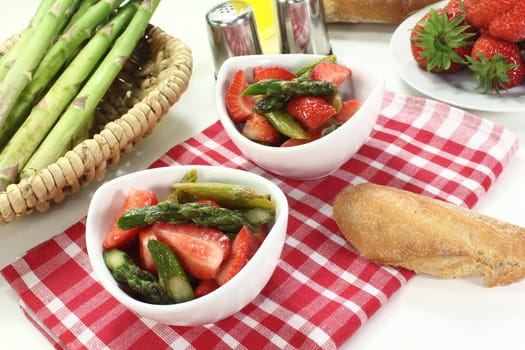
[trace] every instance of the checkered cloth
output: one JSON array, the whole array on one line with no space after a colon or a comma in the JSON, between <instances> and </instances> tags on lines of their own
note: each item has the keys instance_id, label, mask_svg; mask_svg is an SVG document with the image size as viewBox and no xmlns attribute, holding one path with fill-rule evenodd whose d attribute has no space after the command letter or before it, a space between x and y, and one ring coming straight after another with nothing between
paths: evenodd
<instances>
[{"instance_id":1,"label":"checkered cloth","mask_svg":"<svg viewBox=\"0 0 525 350\"><path fill-rule=\"evenodd\" d=\"M235 315L214 324L196 327L172 327L138 317L115 301L93 278L85 247L83 221L76 223L64 232L34 248L24 256L2 270L2 274L20 296L22 309L57 348L91 349L197 348L275 349L310 348L335 349L341 345L404 285L412 276L412 272L377 266L365 260L345 241L332 218L332 199L347 184L367 181L399 187L469 207L473 206L497 178L518 148L517 138L501 126L441 103L387 92L377 126L370 139L340 170L321 180L300 182L277 177L259 168L243 158L217 122L198 135L174 147L151 166L158 167L176 164L219 164L255 172L272 180L287 194L290 207L289 229L281 260L268 284L254 301Z\"/></svg>"}]
</instances>

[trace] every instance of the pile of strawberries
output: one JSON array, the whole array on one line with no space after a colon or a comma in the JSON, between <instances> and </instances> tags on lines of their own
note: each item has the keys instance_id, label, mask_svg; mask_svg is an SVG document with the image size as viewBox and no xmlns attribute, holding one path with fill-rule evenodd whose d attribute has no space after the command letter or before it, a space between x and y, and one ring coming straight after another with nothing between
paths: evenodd
<instances>
[{"instance_id":1,"label":"pile of strawberries","mask_svg":"<svg viewBox=\"0 0 525 350\"><path fill-rule=\"evenodd\" d=\"M478 88L485 93L492 91L498 92L518 86L523 83L525 76L525 68L524 57L522 49L525 42L525 1L517 0L450 0L443 8L433 9L422 17L413 28L410 37L412 54L420 66L430 72L447 73L453 73L468 67L473 73L473 77L478 83Z\"/></svg>"}]
</instances>

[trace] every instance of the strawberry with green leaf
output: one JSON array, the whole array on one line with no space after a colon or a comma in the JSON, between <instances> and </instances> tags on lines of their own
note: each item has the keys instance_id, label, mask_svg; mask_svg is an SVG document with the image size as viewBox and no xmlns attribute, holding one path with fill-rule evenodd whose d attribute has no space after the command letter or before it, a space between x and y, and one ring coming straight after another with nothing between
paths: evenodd
<instances>
[{"instance_id":1,"label":"strawberry with green leaf","mask_svg":"<svg viewBox=\"0 0 525 350\"><path fill-rule=\"evenodd\" d=\"M478 82L478 87L485 93L492 91L498 91L508 89L520 85L525 76L525 65L518 44L511 42L495 38L487 34L483 34L476 42L472 49L471 57L468 57L469 67L474 73L474 77Z\"/></svg>"},{"instance_id":2,"label":"strawberry with green leaf","mask_svg":"<svg viewBox=\"0 0 525 350\"><path fill-rule=\"evenodd\" d=\"M465 56L469 55L474 41L477 36L477 30L465 22L466 17L463 12L458 10L460 7L454 2L447 7L438 9L432 9L419 20L412 30L410 36L411 50L412 54L419 66L430 72L455 72L465 67L466 63Z\"/></svg>"}]
</instances>

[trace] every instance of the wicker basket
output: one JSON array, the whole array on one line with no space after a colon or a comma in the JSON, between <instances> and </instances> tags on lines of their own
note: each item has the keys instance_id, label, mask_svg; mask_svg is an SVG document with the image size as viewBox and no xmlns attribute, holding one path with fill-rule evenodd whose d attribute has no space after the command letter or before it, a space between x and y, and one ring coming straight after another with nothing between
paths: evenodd
<instances>
[{"instance_id":1,"label":"wicker basket","mask_svg":"<svg viewBox=\"0 0 525 350\"><path fill-rule=\"evenodd\" d=\"M105 174L107 168L115 165L119 162L121 154L129 153L147 135L151 132L159 121L187 88L192 71L192 51L182 42L170 36L157 27L150 25L144 37L97 108L93 136L79 144L54 163L48 166L37 174L7 187L6 191L0 192L0 225L6 224L35 210L43 212L48 210L52 202L61 202L67 195L77 192L84 186ZM0 45L0 55L6 52L19 37L15 36Z\"/></svg>"}]
</instances>

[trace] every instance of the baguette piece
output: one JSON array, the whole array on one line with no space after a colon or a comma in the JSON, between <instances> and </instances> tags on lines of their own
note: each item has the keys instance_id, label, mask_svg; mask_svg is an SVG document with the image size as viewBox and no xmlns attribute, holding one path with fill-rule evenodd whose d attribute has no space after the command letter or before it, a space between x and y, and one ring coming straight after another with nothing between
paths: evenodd
<instances>
[{"instance_id":1,"label":"baguette piece","mask_svg":"<svg viewBox=\"0 0 525 350\"><path fill-rule=\"evenodd\" d=\"M344 22L357 23L361 22L380 23L400 23L411 14L423 8L428 5L438 2L437 0L323 0L324 13L326 22Z\"/></svg>"},{"instance_id":2,"label":"baguette piece","mask_svg":"<svg viewBox=\"0 0 525 350\"><path fill-rule=\"evenodd\" d=\"M525 228L501 221L449 203L396 188L368 183L345 187L334 199L333 216L339 228L348 241L363 255L372 262L399 267L443 278L459 278L473 276L484 276L485 284L489 287L511 284L525 278Z\"/></svg>"}]
</instances>

